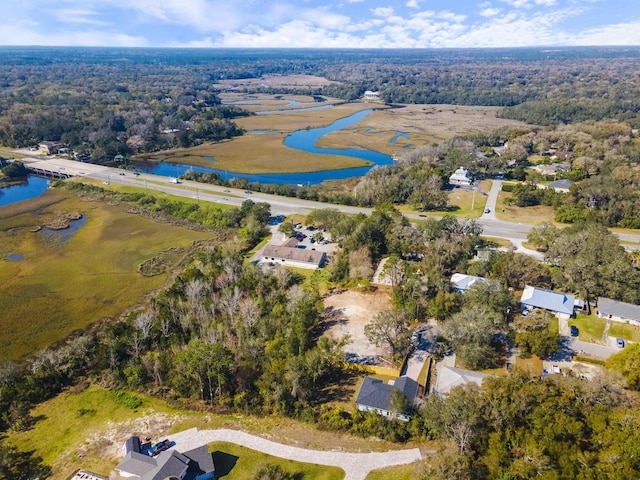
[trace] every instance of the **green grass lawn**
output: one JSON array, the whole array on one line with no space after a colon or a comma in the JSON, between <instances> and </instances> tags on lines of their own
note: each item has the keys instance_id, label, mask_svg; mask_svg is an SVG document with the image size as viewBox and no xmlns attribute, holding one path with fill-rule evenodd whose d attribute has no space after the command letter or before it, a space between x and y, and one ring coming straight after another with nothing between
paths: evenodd
<instances>
[{"instance_id":1,"label":"green grass lawn","mask_svg":"<svg viewBox=\"0 0 640 480\"><path fill-rule=\"evenodd\" d=\"M635 342L640 342L640 327L635 326L623 323L612 321L610 327L608 335L611 337L618 337L627 340Z\"/></svg>"},{"instance_id":2,"label":"green grass lawn","mask_svg":"<svg viewBox=\"0 0 640 480\"><path fill-rule=\"evenodd\" d=\"M109 444L99 440L98 432L104 433L118 423L143 417L151 412L169 416L176 415L176 411L166 406L165 402L140 394L135 394L143 403L138 409L132 410L122 405L108 391L96 386L91 386L81 392L75 393L68 391L47 402L35 407L31 414L37 421L32 430L10 433L9 440L22 450L34 451L36 455L42 457L45 464L54 466L53 478L65 479L79 467L107 474L115 465L116 460L98 450ZM119 440L128 433L123 431L120 435L114 435Z\"/></svg>"},{"instance_id":3,"label":"green grass lawn","mask_svg":"<svg viewBox=\"0 0 640 480\"><path fill-rule=\"evenodd\" d=\"M374 470L367 475L366 480L411 480L417 478L418 474L416 464L408 464L410 465L405 465L383 468L385 469Z\"/></svg>"},{"instance_id":4,"label":"green grass lawn","mask_svg":"<svg viewBox=\"0 0 640 480\"><path fill-rule=\"evenodd\" d=\"M283 470L293 475L296 480L340 480L344 478L344 471L339 468L292 461L272 456L231 443L223 442L216 442L209 444L209 451L213 453L214 462L216 470L216 477L225 480L243 480L255 478L257 473L267 464L279 465Z\"/></svg>"},{"instance_id":5,"label":"green grass lawn","mask_svg":"<svg viewBox=\"0 0 640 480\"><path fill-rule=\"evenodd\" d=\"M569 326L574 325L578 327L579 331L579 339L583 341L601 340L603 335L606 324L605 320L598 318L595 314L589 315L579 315L574 319L569 320Z\"/></svg>"}]
</instances>

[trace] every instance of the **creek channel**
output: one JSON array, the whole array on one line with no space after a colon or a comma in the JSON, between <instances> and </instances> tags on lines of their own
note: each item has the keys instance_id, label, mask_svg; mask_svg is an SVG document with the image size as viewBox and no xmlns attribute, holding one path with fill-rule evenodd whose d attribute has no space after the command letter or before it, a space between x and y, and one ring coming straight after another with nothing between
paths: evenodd
<instances>
[{"instance_id":1,"label":"creek channel","mask_svg":"<svg viewBox=\"0 0 640 480\"><path fill-rule=\"evenodd\" d=\"M363 176L373 167L379 165L387 165L392 163L392 157L383 153L361 148L337 149L315 147L316 142L326 134L352 126L363 119L374 111L370 109L361 111L337 120L329 126L295 131L285 138L284 145L290 148L316 154L337 155L358 158L371 162L375 165L354 168L327 170L315 172L248 174L237 173L219 169L164 162L152 163L135 162L135 166L140 170L149 173L166 176L179 176L190 169L194 171L207 173L216 172L224 179L239 178L245 178L250 182L270 184L312 185L318 184L326 180L335 180ZM216 161L210 157L206 158L211 159L214 165Z\"/></svg>"}]
</instances>

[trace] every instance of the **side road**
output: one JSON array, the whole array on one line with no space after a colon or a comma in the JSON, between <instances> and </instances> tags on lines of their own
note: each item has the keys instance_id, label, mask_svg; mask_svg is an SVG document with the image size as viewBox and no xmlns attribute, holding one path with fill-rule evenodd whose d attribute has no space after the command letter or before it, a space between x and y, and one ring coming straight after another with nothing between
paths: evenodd
<instances>
[{"instance_id":1,"label":"side road","mask_svg":"<svg viewBox=\"0 0 640 480\"><path fill-rule=\"evenodd\" d=\"M299 448L278 443L239 431L227 429L203 430L193 428L170 436L171 440L176 442L176 449L182 452L187 451L212 442L220 441L233 443L274 456L297 461L342 468L345 472L344 480L364 480L370 471L390 466L409 464L422 458L419 448L376 453L352 453L314 450Z\"/></svg>"}]
</instances>

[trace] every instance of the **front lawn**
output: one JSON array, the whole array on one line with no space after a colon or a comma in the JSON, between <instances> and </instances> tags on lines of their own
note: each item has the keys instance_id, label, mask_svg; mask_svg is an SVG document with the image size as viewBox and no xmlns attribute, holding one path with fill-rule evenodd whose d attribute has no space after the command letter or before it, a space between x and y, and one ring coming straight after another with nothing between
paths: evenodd
<instances>
[{"instance_id":1,"label":"front lawn","mask_svg":"<svg viewBox=\"0 0 640 480\"><path fill-rule=\"evenodd\" d=\"M635 342L640 342L640 327L635 326L623 323L612 321L610 326L609 333L609 337L618 337L627 340Z\"/></svg>"},{"instance_id":2,"label":"front lawn","mask_svg":"<svg viewBox=\"0 0 640 480\"><path fill-rule=\"evenodd\" d=\"M569 326L574 325L578 327L579 331L579 339L583 341L591 342L595 340L601 340L603 336L606 325L606 321L593 314L591 315L584 315L578 314L575 319L569 320Z\"/></svg>"},{"instance_id":3,"label":"front lawn","mask_svg":"<svg viewBox=\"0 0 640 480\"><path fill-rule=\"evenodd\" d=\"M344 478L345 472L340 468L300 462L275 457L228 442L215 442L208 445L209 451L213 453L214 462L216 470L216 478L227 480L242 480L255 478L259 471L269 464L276 465L296 479L323 480L340 480Z\"/></svg>"}]
</instances>

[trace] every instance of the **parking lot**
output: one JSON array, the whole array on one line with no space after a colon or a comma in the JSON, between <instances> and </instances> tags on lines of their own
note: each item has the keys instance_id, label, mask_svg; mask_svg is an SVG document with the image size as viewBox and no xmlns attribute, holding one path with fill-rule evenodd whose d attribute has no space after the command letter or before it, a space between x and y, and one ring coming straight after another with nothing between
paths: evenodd
<instances>
[{"instance_id":1,"label":"parking lot","mask_svg":"<svg viewBox=\"0 0 640 480\"><path fill-rule=\"evenodd\" d=\"M329 232L324 232L311 226L304 226L297 223L294 227L294 237L297 241L295 248L314 250L323 252L330 254L335 250L336 246L331 240L331 236ZM282 234L278 230L284 219L281 215L280 217L273 217L269 222L269 227L272 236L266 245L275 245L280 246L289 241L291 237ZM263 247L253 255L252 261L263 262Z\"/></svg>"}]
</instances>

